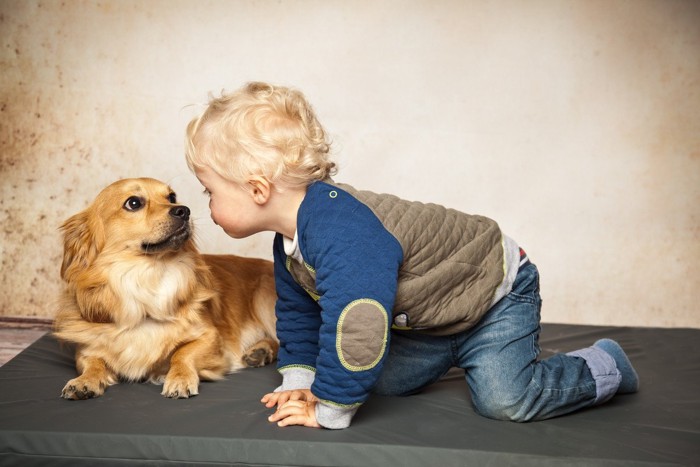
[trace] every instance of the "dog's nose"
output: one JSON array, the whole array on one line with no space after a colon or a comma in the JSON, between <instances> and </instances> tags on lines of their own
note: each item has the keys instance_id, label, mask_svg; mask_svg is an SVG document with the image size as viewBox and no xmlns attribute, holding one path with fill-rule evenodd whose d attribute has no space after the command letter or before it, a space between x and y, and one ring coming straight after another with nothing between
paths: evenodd
<instances>
[{"instance_id":1,"label":"dog's nose","mask_svg":"<svg viewBox=\"0 0 700 467\"><path fill-rule=\"evenodd\" d=\"M176 206L172 208L171 208L169 212L169 214L173 217L181 219L185 221L189 220L190 213L190 209L186 206Z\"/></svg>"}]
</instances>

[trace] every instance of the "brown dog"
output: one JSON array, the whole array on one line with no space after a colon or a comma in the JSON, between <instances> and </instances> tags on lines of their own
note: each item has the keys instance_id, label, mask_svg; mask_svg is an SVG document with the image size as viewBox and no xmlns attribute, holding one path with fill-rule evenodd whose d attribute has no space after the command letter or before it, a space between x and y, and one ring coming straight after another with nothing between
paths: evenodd
<instances>
[{"instance_id":1,"label":"brown dog","mask_svg":"<svg viewBox=\"0 0 700 467\"><path fill-rule=\"evenodd\" d=\"M105 188L88 208L68 219L61 228L64 233L64 255L61 273L66 285L55 321L55 337L76 344L76 365L79 375L65 385L61 396L67 399L85 399L102 395L106 387L120 380L147 381L163 385L162 395L171 398L185 398L198 394L199 381L221 379L224 374L246 367L262 366L276 359L278 344L275 335L274 305L276 300L272 262L264 260L227 255L201 255L193 240L189 208L177 203L175 194L169 186L154 179L141 178L121 180Z\"/></svg>"}]
</instances>

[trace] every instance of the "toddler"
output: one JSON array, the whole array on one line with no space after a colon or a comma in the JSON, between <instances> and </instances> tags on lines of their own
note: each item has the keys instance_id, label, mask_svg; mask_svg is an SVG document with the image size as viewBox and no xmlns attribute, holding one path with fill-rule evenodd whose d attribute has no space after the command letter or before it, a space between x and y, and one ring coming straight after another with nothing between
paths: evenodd
<instances>
[{"instance_id":1,"label":"toddler","mask_svg":"<svg viewBox=\"0 0 700 467\"><path fill-rule=\"evenodd\" d=\"M187 126L186 155L188 164L206 190L213 221L233 238L243 238L261 231L276 231L273 248L277 295L277 333L280 343L278 366L283 384L261 399L268 408L277 407L269 419L281 426L298 425L336 429L348 427L357 410L371 393L408 396L439 380L451 367L463 368L476 412L486 417L517 421L541 420L602 403L617 394L638 391L638 376L618 343L605 338L584 349L539 360L540 303L538 270L515 241L501 232L497 223L486 217L467 214L438 205L407 201L394 196L363 191L331 179L337 170L330 158L327 136L304 95L293 89L256 82L211 100L204 112Z\"/></svg>"}]
</instances>

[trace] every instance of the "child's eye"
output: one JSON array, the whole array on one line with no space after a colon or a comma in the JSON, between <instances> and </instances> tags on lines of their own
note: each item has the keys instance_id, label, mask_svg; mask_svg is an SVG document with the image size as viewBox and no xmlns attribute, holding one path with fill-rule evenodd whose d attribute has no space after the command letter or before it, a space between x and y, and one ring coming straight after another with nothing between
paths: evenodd
<instances>
[{"instance_id":1,"label":"child's eye","mask_svg":"<svg viewBox=\"0 0 700 467\"><path fill-rule=\"evenodd\" d=\"M207 189L206 188L203 190L203 194L208 197L211 197L211 192Z\"/></svg>"}]
</instances>

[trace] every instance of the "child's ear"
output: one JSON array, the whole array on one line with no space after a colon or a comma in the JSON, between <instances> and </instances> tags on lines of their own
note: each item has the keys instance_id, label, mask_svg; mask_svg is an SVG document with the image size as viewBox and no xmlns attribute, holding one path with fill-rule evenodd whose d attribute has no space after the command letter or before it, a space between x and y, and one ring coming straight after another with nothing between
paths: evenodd
<instances>
[{"instance_id":1,"label":"child's ear","mask_svg":"<svg viewBox=\"0 0 700 467\"><path fill-rule=\"evenodd\" d=\"M262 177L255 177L248 180L251 195L254 201L255 202L260 205L264 205L269 199L272 188L270 182L266 179Z\"/></svg>"}]
</instances>

